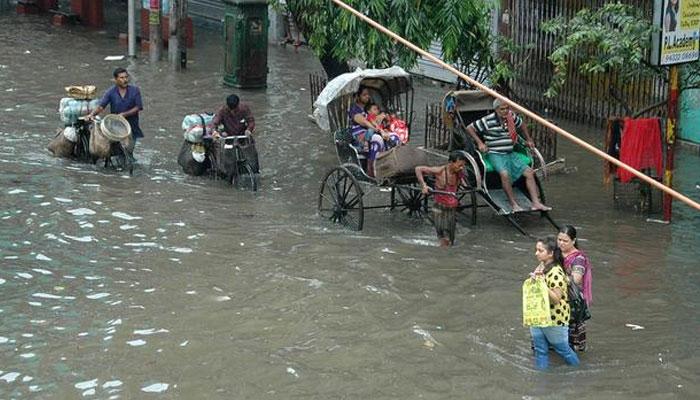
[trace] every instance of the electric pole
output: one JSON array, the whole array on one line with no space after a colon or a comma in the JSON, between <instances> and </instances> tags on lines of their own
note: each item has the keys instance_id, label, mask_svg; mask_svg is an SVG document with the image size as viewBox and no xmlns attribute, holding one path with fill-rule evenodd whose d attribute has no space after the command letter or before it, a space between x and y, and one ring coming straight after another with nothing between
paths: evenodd
<instances>
[{"instance_id":1,"label":"electric pole","mask_svg":"<svg viewBox=\"0 0 700 400\"><path fill-rule=\"evenodd\" d=\"M128 30L127 34L128 48L128 56L133 59L136 55L136 41L135 18L135 0L128 0Z\"/></svg>"},{"instance_id":2,"label":"electric pole","mask_svg":"<svg viewBox=\"0 0 700 400\"><path fill-rule=\"evenodd\" d=\"M186 68L187 59L186 48L186 34L185 29L187 14L187 0L171 0L169 27L169 40L168 38L169 61L174 69L178 70Z\"/></svg>"},{"instance_id":3,"label":"electric pole","mask_svg":"<svg viewBox=\"0 0 700 400\"><path fill-rule=\"evenodd\" d=\"M150 0L149 25L149 47L150 61L154 63L160 60L161 56L162 41L161 40L161 29L160 6L160 0Z\"/></svg>"}]
</instances>

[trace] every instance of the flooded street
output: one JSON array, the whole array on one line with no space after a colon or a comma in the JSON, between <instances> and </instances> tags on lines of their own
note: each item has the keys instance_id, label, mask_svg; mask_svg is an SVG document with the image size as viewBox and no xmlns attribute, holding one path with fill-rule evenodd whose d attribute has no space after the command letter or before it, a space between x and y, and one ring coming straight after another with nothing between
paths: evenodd
<instances>
[{"instance_id":1,"label":"flooded street","mask_svg":"<svg viewBox=\"0 0 700 400\"><path fill-rule=\"evenodd\" d=\"M461 219L454 249L437 249L433 226L395 211L368 210L363 232L352 232L322 221L316 212L319 185L326 171L337 164L332 139L311 123L308 73L322 70L310 51L270 46L268 87L264 90L234 90L249 104L256 118L262 175L258 193L239 192L223 182L185 176L176 161L182 138L180 125L185 114L217 110L231 90L222 86L220 34L199 29L187 72L172 73L167 62L149 65L147 52L134 61L104 61L105 56L126 53L111 36L77 28L52 28L44 17L19 17L0 14L0 299L0 399L149 398L206 399L432 399L480 398L503 399L688 399L700 392L699 306L700 213L675 202L674 225L648 223L643 216L613 208L611 191L602 186L601 162L560 139L559 153L573 171L551 176L545 187L555 221L575 224L594 269L594 302L588 328L589 351L582 355L580 369L567 368L555 357L550 372L537 372L533 366L528 329L522 327L521 284L535 265L534 240L521 236L501 218L482 208L476 227ZM45 148L61 123L56 110L65 85L96 84L100 94L111 85L112 70L125 65L145 98L140 124L147 138L137 144L135 176L51 157ZM700 157L681 151L675 184L694 200L700 199ZM417 85L413 141L422 144L424 103L437 100L444 90L422 82ZM555 233L545 220L524 219L524 227L537 236ZM598 144L603 139L598 129L577 130L585 139Z\"/></svg>"}]
</instances>

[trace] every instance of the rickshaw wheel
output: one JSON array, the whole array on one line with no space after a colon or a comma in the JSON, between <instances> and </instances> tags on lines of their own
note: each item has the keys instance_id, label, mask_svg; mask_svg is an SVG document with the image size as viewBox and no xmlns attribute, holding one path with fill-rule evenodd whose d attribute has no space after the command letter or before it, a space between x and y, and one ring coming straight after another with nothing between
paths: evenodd
<instances>
[{"instance_id":1,"label":"rickshaw wheel","mask_svg":"<svg viewBox=\"0 0 700 400\"><path fill-rule=\"evenodd\" d=\"M253 171L253 169L248 162L238 164L238 174L234 174L231 178L232 185L238 189L245 190L253 191L257 191L257 183L255 174Z\"/></svg>"},{"instance_id":2,"label":"rickshaw wheel","mask_svg":"<svg viewBox=\"0 0 700 400\"><path fill-rule=\"evenodd\" d=\"M409 216L420 218L422 219L427 210L427 197L423 195L417 184L412 184L410 185L398 185L394 186L393 190L395 194L398 194L400 201L392 205L392 207L398 206L402 212L407 212Z\"/></svg>"},{"instance_id":3,"label":"rickshaw wheel","mask_svg":"<svg viewBox=\"0 0 700 400\"><path fill-rule=\"evenodd\" d=\"M460 204L459 209L462 212L468 208L470 209L470 217L471 225L476 225L478 202L477 204L476 192L473 186L469 186L464 184L464 182L460 182L457 191L458 195L457 196ZM468 197L468 202L464 200Z\"/></svg>"},{"instance_id":4,"label":"rickshaw wheel","mask_svg":"<svg viewBox=\"0 0 700 400\"><path fill-rule=\"evenodd\" d=\"M333 168L327 173L322 182L319 193L318 211L322 218L326 219L332 222L341 224L351 229L358 231L362 230L364 219L363 196L364 194L357 180L349 170L342 166Z\"/></svg>"}]
</instances>

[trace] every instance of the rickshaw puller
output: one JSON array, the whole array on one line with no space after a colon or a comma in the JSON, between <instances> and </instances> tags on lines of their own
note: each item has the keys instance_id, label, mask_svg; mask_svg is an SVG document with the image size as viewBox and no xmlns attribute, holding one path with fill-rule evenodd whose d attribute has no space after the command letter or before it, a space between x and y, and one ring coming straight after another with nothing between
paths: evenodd
<instances>
[{"instance_id":1,"label":"rickshaw puller","mask_svg":"<svg viewBox=\"0 0 700 400\"><path fill-rule=\"evenodd\" d=\"M456 211L459 205L459 201L456 195L460 183L464 178L463 170L467 161L466 155L459 151L450 152L447 165L433 167L425 166L419 166L415 168L415 173L423 194L429 194L431 190L425 182L424 175L430 175L435 177L435 189L438 193L434 193L435 204L433 208L433 220L438 238L440 247L450 247L454 242L456 227Z\"/></svg>"}]
</instances>

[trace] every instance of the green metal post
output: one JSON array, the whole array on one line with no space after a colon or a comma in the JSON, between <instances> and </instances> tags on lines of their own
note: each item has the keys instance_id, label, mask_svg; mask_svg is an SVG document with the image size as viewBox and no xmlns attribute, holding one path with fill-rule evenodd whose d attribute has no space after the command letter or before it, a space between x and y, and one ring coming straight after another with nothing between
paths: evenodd
<instances>
[{"instance_id":1,"label":"green metal post","mask_svg":"<svg viewBox=\"0 0 700 400\"><path fill-rule=\"evenodd\" d=\"M267 72L267 54L269 21L267 11L268 0L223 0L225 5L224 22L224 85L240 88L258 88L266 86Z\"/></svg>"}]
</instances>

